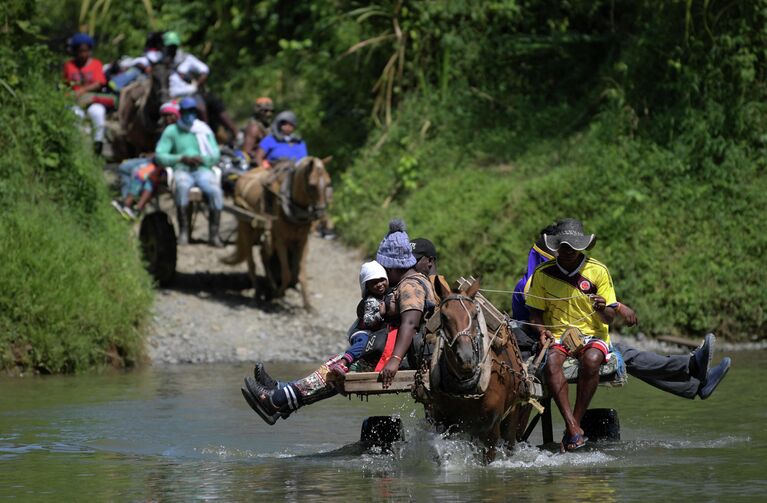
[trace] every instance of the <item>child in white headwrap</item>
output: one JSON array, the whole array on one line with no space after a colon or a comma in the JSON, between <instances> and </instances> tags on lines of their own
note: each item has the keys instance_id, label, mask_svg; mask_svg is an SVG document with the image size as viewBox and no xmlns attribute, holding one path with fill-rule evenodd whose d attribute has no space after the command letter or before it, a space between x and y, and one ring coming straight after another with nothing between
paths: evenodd
<instances>
[{"instance_id":1,"label":"child in white headwrap","mask_svg":"<svg viewBox=\"0 0 767 503\"><path fill-rule=\"evenodd\" d=\"M388 279L385 269L377 261L371 261L363 264L360 271L359 280L362 298L357 307L357 320L356 328L351 334L349 338L350 345L343 354L343 359L347 361L347 366L359 359L367 343L371 333L382 328L385 324L384 320L387 312L385 300L385 296L389 286Z\"/></svg>"}]
</instances>

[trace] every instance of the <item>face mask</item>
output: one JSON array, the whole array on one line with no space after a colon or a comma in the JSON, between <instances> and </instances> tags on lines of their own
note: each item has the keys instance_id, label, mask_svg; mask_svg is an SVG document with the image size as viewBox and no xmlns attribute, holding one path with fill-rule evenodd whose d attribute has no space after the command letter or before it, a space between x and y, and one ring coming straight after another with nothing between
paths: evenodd
<instances>
[{"instance_id":1,"label":"face mask","mask_svg":"<svg viewBox=\"0 0 767 503\"><path fill-rule=\"evenodd\" d=\"M183 111L180 118L177 123L180 127L186 130L190 129L196 119L196 112L192 111Z\"/></svg>"}]
</instances>

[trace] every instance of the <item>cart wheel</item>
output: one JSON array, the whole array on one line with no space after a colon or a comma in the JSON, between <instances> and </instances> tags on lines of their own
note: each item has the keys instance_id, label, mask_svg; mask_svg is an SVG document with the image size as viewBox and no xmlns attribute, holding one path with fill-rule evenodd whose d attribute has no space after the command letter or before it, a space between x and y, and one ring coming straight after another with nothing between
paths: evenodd
<instances>
[{"instance_id":1,"label":"cart wheel","mask_svg":"<svg viewBox=\"0 0 767 503\"><path fill-rule=\"evenodd\" d=\"M169 285L175 273L176 263L176 238L174 229L167 214L159 211L145 216L141 222L139 235L143 256L148 271L159 284L164 287Z\"/></svg>"},{"instance_id":2,"label":"cart wheel","mask_svg":"<svg viewBox=\"0 0 767 503\"><path fill-rule=\"evenodd\" d=\"M402 422L399 417L391 416L372 416L365 419L362 425L360 441L367 450L375 447L379 448L383 451L389 451L393 442L404 440Z\"/></svg>"},{"instance_id":3,"label":"cart wheel","mask_svg":"<svg viewBox=\"0 0 767 503\"><path fill-rule=\"evenodd\" d=\"M581 426L589 440L599 440L620 441L620 425L616 409L602 408L596 409L588 409L585 414L581 422Z\"/></svg>"}]
</instances>

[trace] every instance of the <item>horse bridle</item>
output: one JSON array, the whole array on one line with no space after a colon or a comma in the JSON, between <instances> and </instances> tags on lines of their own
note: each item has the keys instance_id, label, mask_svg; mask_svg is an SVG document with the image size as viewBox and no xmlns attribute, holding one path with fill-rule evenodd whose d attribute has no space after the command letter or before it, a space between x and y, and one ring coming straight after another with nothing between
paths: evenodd
<instances>
[{"instance_id":1,"label":"horse bridle","mask_svg":"<svg viewBox=\"0 0 767 503\"><path fill-rule=\"evenodd\" d=\"M300 206L293 201L292 194L293 177L295 176L297 167L293 167L289 172L282 184L279 196L281 200L284 213L288 220L300 224L307 224L321 217L325 210L327 205L315 206L311 204L306 207ZM305 186L310 187L309 178L315 167L312 160L312 168L303 171ZM326 188L323 177L320 174L320 184L315 190L324 192Z\"/></svg>"},{"instance_id":2,"label":"horse bridle","mask_svg":"<svg viewBox=\"0 0 767 503\"><path fill-rule=\"evenodd\" d=\"M477 320L478 316L478 308L475 300L467 296L458 294L452 294L442 299L439 305L440 315L443 319L442 308L447 302L454 301L460 301L460 305L465 311L469 317L469 325L464 329L459 331L453 335L452 340L448 340L443 327L440 327L439 334L448 345L450 347L452 347L459 337L467 337L472 338L472 327L478 324ZM475 307L473 315L464 303L464 301L470 302Z\"/></svg>"}]
</instances>

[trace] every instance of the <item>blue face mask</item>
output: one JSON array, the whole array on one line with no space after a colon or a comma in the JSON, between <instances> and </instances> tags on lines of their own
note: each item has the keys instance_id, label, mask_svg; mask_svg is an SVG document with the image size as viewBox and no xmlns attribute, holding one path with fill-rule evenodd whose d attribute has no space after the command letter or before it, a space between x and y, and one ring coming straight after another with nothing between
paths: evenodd
<instances>
[{"instance_id":1,"label":"blue face mask","mask_svg":"<svg viewBox=\"0 0 767 503\"><path fill-rule=\"evenodd\" d=\"M181 112L181 117L177 123L182 129L189 130L192 126L197 117L196 111L192 110L185 110Z\"/></svg>"}]
</instances>

